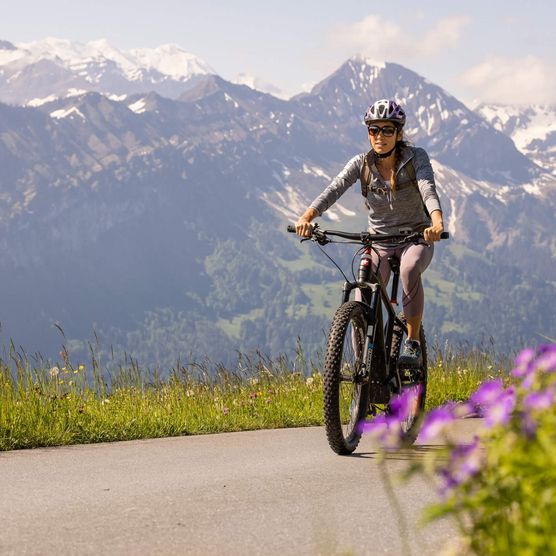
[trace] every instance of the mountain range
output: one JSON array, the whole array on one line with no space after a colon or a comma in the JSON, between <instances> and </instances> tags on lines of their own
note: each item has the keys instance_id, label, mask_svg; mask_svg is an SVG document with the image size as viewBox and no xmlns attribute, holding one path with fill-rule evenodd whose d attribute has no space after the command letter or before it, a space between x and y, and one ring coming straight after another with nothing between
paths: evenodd
<instances>
[{"instance_id":1,"label":"mountain range","mask_svg":"<svg viewBox=\"0 0 556 556\"><path fill-rule=\"evenodd\" d=\"M31 43L17 46L0 40L0 100L0 181L0 219L3 287L1 293L3 335L32 350L54 358L62 341L76 357L86 358L87 342L96 337L105 353L128 353L149 364L167 368L180 359L205 357L230 362L242 351L260 350L273 356L294 353L298 339L311 356L317 357L331 316L340 298L341 276L311 243L300 245L285 229L353 155L369 149L361 117L371 98L396 97L409 113L406 135L410 141L427 149L433 162L451 240L437 245L433 266L425 273L426 323L431 341L479 343L492 339L501 351L556 335L553 308L556 279L554 224L556 185L550 118L554 108L537 106L520 110L482 105L472 110L439 87L403 66L353 57L307 93L285 100L217 76L206 64L176 46L119 54L103 41L81 45L50 39L51 47ZM323 218L323 226L360 231L366 224L357 184ZM354 251L347 246L330 246L329 252L347 269ZM66 334L63 339L52 323L58 323Z\"/></svg>"}]
</instances>

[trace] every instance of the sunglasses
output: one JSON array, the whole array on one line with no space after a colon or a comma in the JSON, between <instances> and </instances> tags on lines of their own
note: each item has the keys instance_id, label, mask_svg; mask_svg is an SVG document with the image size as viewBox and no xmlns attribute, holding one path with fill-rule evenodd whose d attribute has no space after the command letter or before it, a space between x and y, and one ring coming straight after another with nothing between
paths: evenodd
<instances>
[{"instance_id":1,"label":"sunglasses","mask_svg":"<svg viewBox=\"0 0 556 556\"><path fill-rule=\"evenodd\" d=\"M371 136L376 137L381 133L382 133L384 137L392 137L396 133L397 129L395 126L388 126L380 127L376 125L368 125L368 131Z\"/></svg>"}]
</instances>

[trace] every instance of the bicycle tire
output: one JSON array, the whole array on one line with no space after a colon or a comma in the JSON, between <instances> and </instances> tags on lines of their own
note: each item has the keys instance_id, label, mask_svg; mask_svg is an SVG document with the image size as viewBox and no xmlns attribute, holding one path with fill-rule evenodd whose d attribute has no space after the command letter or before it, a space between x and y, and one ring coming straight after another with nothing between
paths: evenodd
<instances>
[{"instance_id":1,"label":"bicycle tire","mask_svg":"<svg viewBox=\"0 0 556 556\"><path fill-rule=\"evenodd\" d=\"M426 398L428 375L427 349L426 338L422 323L419 332L423 364L418 371L418 375L412 385L398 384L401 393L408 388L419 386L420 390L418 394L414 410L408 417L408 420L402 424L402 442L407 445L413 444L417 438L424 413ZM397 362L401 349L404 334L403 330L400 326L394 325L391 349L391 360ZM398 317L404 324L408 323L403 313L399 313Z\"/></svg>"},{"instance_id":2,"label":"bicycle tire","mask_svg":"<svg viewBox=\"0 0 556 556\"><path fill-rule=\"evenodd\" d=\"M324 421L328 442L333 451L340 455L350 454L356 449L361 437L359 426L366 416L369 402L369 382L353 378L365 362L366 355L364 351L367 328L366 306L358 301L348 301L339 307L333 318L328 339L323 376L324 412ZM351 384L351 387L343 388L343 384ZM351 382L345 379L352 377Z\"/></svg>"}]
</instances>

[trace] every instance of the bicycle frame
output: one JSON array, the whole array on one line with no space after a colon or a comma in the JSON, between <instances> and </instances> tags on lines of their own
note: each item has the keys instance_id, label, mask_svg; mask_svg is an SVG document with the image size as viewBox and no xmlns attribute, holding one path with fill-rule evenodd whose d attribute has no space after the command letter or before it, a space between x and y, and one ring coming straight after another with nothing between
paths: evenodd
<instances>
[{"instance_id":1,"label":"bicycle frame","mask_svg":"<svg viewBox=\"0 0 556 556\"><path fill-rule=\"evenodd\" d=\"M367 309L368 326L364 348L365 357L363 365L357 374L361 382L370 381L370 404L387 404L390 400L391 393L398 393L401 383L396 362L391 359L391 350L395 325L407 334L407 327L397 315L393 306L397 299L399 280L399 260L392 256L388 260L393 273L392 293L389 299L386 288L382 283L378 272L373 272L368 258L361 261L358 278L355 282L346 281L343 287L342 304L348 302L352 291L357 288L361 290L363 302ZM330 242L327 236L336 236L362 245L370 251L373 241L385 241L403 239L402 243L423 239L423 234L417 231L409 234L372 234L367 232L353 233L334 230L322 230L315 224L310 238L322 245ZM382 305L386 308L388 317L385 328L383 324ZM442 232L439 239L449 239L449 232ZM292 233L296 231L295 226L289 225L287 230ZM377 371L371 375L372 370Z\"/></svg>"},{"instance_id":2,"label":"bicycle frame","mask_svg":"<svg viewBox=\"0 0 556 556\"><path fill-rule=\"evenodd\" d=\"M361 381L370 380L370 391L371 403L379 403L384 404L389 402L392 389L389 384L394 378L396 386L400 384L396 362L391 360L391 349L393 337L394 326L397 325L407 334L407 326L399 319L393 306L397 298L399 283L399 262L397 258L389 257L388 262L392 268L393 278L390 298L377 272L371 271L369 259L362 259L359 271L358 281L352 282L345 282L342 291L342 303L349 301L351 292L357 288L361 290L362 300L368 310L368 325L364 349L365 357L364 365L361 369ZM386 327L383 324L383 317L382 306L386 307L387 315ZM379 371L378 377L370 374L373 368ZM377 364L372 365L374 357Z\"/></svg>"}]
</instances>

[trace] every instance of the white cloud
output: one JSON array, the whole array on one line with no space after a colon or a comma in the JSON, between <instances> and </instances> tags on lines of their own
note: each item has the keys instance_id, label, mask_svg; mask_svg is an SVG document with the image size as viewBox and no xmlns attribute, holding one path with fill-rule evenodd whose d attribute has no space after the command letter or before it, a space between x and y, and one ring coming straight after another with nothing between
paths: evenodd
<instances>
[{"instance_id":1,"label":"white cloud","mask_svg":"<svg viewBox=\"0 0 556 556\"><path fill-rule=\"evenodd\" d=\"M460 81L474 96L484 102L508 104L547 104L556 102L556 68L536 56L527 56L522 58L511 58L491 57L471 68L462 75Z\"/></svg>"},{"instance_id":2,"label":"white cloud","mask_svg":"<svg viewBox=\"0 0 556 556\"><path fill-rule=\"evenodd\" d=\"M461 39L463 31L470 21L468 16L455 16L439 20L430 28L420 35L403 28L396 23L391 22L379 16L371 15L353 24L340 26L336 28L329 38L335 47L344 49L350 55L356 51L377 59L392 61L402 61L419 59L424 56L431 57L442 55L449 49L458 45Z\"/></svg>"}]
</instances>

